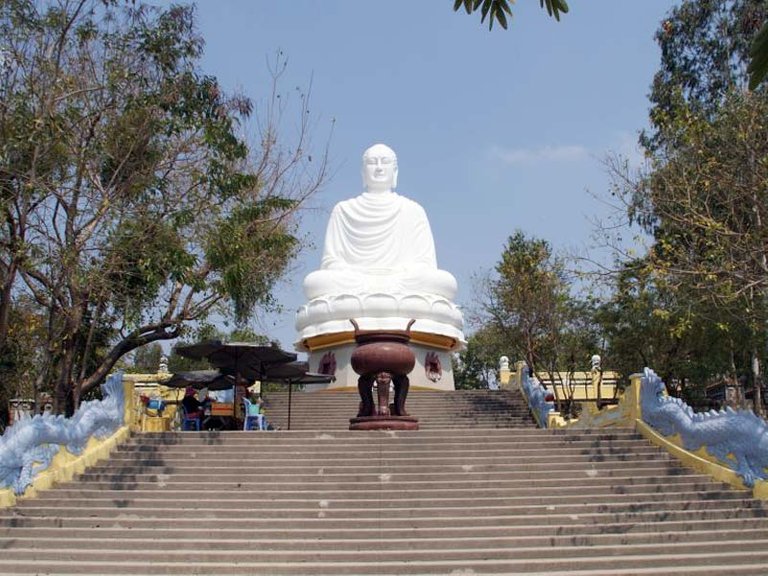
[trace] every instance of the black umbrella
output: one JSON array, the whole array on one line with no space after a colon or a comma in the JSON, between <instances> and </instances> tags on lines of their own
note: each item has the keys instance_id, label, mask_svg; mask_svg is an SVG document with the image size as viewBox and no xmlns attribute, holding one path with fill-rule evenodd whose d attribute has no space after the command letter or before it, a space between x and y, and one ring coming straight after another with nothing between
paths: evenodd
<instances>
[{"instance_id":1,"label":"black umbrella","mask_svg":"<svg viewBox=\"0 0 768 576\"><path fill-rule=\"evenodd\" d=\"M263 377L264 381L271 381L282 382L289 378L297 378L302 376L308 372L309 366L307 361L294 361L291 362L269 366L266 370Z\"/></svg>"},{"instance_id":2,"label":"black umbrella","mask_svg":"<svg viewBox=\"0 0 768 576\"><path fill-rule=\"evenodd\" d=\"M293 362L271 366L267 368L263 379L266 381L284 383L288 385L289 396L288 401L288 416L287 429L290 430L291 422L292 390L293 384L309 384L328 383L336 379L334 376L325 374L313 373L308 372L308 362L304 361Z\"/></svg>"},{"instance_id":3,"label":"black umbrella","mask_svg":"<svg viewBox=\"0 0 768 576\"><path fill-rule=\"evenodd\" d=\"M217 370L200 370L196 371L191 371L174 373L170 379L163 383L166 387L181 388L191 387L197 390L204 388L211 390L223 390L233 388L235 381L234 377L223 373Z\"/></svg>"},{"instance_id":4,"label":"black umbrella","mask_svg":"<svg viewBox=\"0 0 768 576\"><path fill-rule=\"evenodd\" d=\"M236 342L224 343L217 340L190 345L177 347L176 351L182 356L194 359L200 359L204 358L215 367L220 369L223 373L233 374L235 379L235 387L234 402L236 416L239 404L239 393L243 379L254 380L261 380L269 366L296 361L297 355L283 350L275 346L266 346L254 343L242 342Z\"/></svg>"},{"instance_id":5,"label":"black umbrella","mask_svg":"<svg viewBox=\"0 0 768 576\"><path fill-rule=\"evenodd\" d=\"M275 364L282 364L295 361L298 356L294 353L288 352L277 347L260 345L255 343L239 342L224 343L217 340L190 345L177 347L176 351L182 356L194 359L207 359L214 367L219 368L222 372L231 373L238 379L243 378L252 379L262 379L268 367Z\"/></svg>"}]
</instances>

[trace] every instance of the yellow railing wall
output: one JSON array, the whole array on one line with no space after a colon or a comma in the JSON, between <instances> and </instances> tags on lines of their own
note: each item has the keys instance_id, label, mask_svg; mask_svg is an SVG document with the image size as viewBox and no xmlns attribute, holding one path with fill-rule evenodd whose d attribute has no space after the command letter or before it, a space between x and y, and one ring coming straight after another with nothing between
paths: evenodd
<instances>
[{"instance_id":1,"label":"yellow railing wall","mask_svg":"<svg viewBox=\"0 0 768 576\"><path fill-rule=\"evenodd\" d=\"M134 382L123 380L125 403L124 424L110 436L100 440L93 437L89 439L83 452L79 455L72 454L63 446L56 455L47 469L36 476L32 483L21 496L17 496L11 488L0 489L0 507L6 507L14 505L20 499L34 498L42 490L48 489L57 483L70 481L77 475L82 473L87 468L107 458L115 448L128 439L135 424L135 412L131 400L134 396Z\"/></svg>"},{"instance_id":2,"label":"yellow railing wall","mask_svg":"<svg viewBox=\"0 0 768 576\"><path fill-rule=\"evenodd\" d=\"M593 403L585 403L583 411L579 418L574 420L565 420L558 412L550 412L547 424L548 428L559 428L590 429L614 426L620 426L633 428L652 444L663 449L689 467L722 482L727 483L735 488L743 490L747 489L739 475L731 469L723 465L703 447L694 452L684 449L679 435L667 437L658 433L642 420L642 410L640 400L640 390L642 374L635 374L630 377L631 383L621 396L618 405L598 409ZM757 481L752 489L753 497L768 500L768 481Z\"/></svg>"}]
</instances>

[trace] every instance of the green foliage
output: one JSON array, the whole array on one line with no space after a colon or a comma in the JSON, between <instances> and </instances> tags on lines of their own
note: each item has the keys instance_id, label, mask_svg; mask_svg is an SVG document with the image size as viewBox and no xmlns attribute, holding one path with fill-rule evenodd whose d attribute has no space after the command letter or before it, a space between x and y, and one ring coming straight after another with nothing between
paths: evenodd
<instances>
[{"instance_id":1,"label":"green foliage","mask_svg":"<svg viewBox=\"0 0 768 576\"><path fill-rule=\"evenodd\" d=\"M452 359L454 379L456 389L487 389L492 381L498 381L497 369L500 357L506 353L509 348L508 343L503 340L493 326L484 326L468 337L466 349L456 355Z\"/></svg>"},{"instance_id":2,"label":"green foliage","mask_svg":"<svg viewBox=\"0 0 768 576\"><path fill-rule=\"evenodd\" d=\"M755 90L765 78L768 73L768 21L765 21L762 27L755 38L750 49L750 55L751 59L747 71L749 75L749 90Z\"/></svg>"},{"instance_id":3,"label":"green foliage","mask_svg":"<svg viewBox=\"0 0 768 576\"><path fill-rule=\"evenodd\" d=\"M207 257L213 269L221 274L221 287L231 298L235 320L240 323L244 322L255 305L269 303L271 286L283 273L299 241L279 220L275 223L275 215L294 209L295 203L291 200L279 198L268 199L236 207L212 234L207 249Z\"/></svg>"},{"instance_id":4,"label":"green foliage","mask_svg":"<svg viewBox=\"0 0 768 576\"><path fill-rule=\"evenodd\" d=\"M674 155L654 164L653 169L641 188L658 222L651 228L656 240L652 253L653 264L673 279L705 293L729 306L756 289L762 292L766 289L765 262L768 209L768 102L762 97L747 93L731 93L712 119L697 115L688 115L679 130L678 145Z\"/></svg>"},{"instance_id":5,"label":"green foliage","mask_svg":"<svg viewBox=\"0 0 768 576\"><path fill-rule=\"evenodd\" d=\"M149 343L182 335L185 326L229 309L238 324L245 324L259 308L273 304L272 289L301 245L295 233L299 206L324 180L325 158L309 164L305 106L301 105L301 132L287 153L279 143L271 110L266 109L264 129L268 137L257 134L255 149L243 137L252 106L247 98L225 94L215 78L198 69L204 43L195 28L194 7L173 5L165 9L134 3L95 0L41 4L26 0L0 2L0 36L4 40L0 109L0 207L5 225L0 230L0 349L7 338L9 312L20 294L32 299L46 317L47 343L41 347L38 373L47 385L56 385L59 408L73 384L85 392L95 387L122 355Z\"/></svg>"},{"instance_id":6,"label":"green foliage","mask_svg":"<svg viewBox=\"0 0 768 576\"><path fill-rule=\"evenodd\" d=\"M643 260L628 264L618 279L616 294L602 311L601 321L606 329L612 356L623 372L640 362L654 367L667 382L674 382L676 391L691 398L703 397L702 387L721 378L759 382L759 366L765 363L768 276L766 220L768 216L768 102L763 94L733 89L700 107L680 99L664 126L665 144L651 155L648 173L636 181L622 173L617 179L626 183L621 193L632 199L630 216L640 223L655 239L649 253Z\"/></svg>"},{"instance_id":7,"label":"green foliage","mask_svg":"<svg viewBox=\"0 0 768 576\"><path fill-rule=\"evenodd\" d=\"M662 23L656 35L661 50L661 66L654 78L651 94L651 130L640 137L649 163L639 177L614 164L615 189L628 207L629 221L640 225L654 240L647 256L624 263L615 281L614 292L599 310L597 318L606 333L610 365L626 374L648 365L657 370L675 393L701 401L707 384L724 379L734 382L747 380L760 384L760 366L766 359L766 279L768 270L766 236L768 165L767 99L765 89L756 87L768 56L768 32L764 32L768 4L763 0L683 0Z\"/></svg>"},{"instance_id":8,"label":"green foliage","mask_svg":"<svg viewBox=\"0 0 768 576\"><path fill-rule=\"evenodd\" d=\"M648 258L625 263L617 277L611 296L596 310L595 319L605 339L607 349L603 357L603 364L620 373L626 384L630 375L647 366L657 371L665 382L676 383L675 391L687 395L692 390L701 388L711 381L714 376L731 374L734 361L743 368L748 356L740 355L737 343L743 341L736 328L713 316L717 311L698 302L683 290L666 282L656 273Z\"/></svg>"},{"instance_id":9,"label":"green foliage","mask_svg":"<svg viewBox=\"0 0 768 576\"><path fill-rule=\"evenodd\" d=\"M673 9L655 34L661 50L661 67L654 77L650 98L652 106L650 113L652 131L642 133L641 142L649 151L654 152L667 145L675 147L676 121L690 111L710 118L724 100L730 90L747 88L748 80L747 64L753 41L761 25L768 17L768 4L763 0L685 0Z\"/></svg>"},{"instance_id":10,"label":"green foliage","mask_svg":"<svg viewBox=\"0 0 768 576\"><path fill-rule=\"evenodd\" d=\"M46 321L44 311L31 300L27 298L21 298L15 304L11 312L9 333L5 344L0 351L0 405L5 406L8 399L15 397L34 398L36 367L41 361L41 350L46 346Z\"/></svg>"},{"instance_id":11,"label":"green foliage","mask_svg":"<svg viewBox=\"0 0 768 576\"><path fill-rule=\"evenodd\" d=\"M596 352L599 340L592 319L592 304L580 301L571 295L563 259L554 255L548 243L544 240L526 237L523 232L519 231L509 238L493 275L479 282L478 291L481 295L475 322L480 328L481 339L476 342L483 352L476 355L481 357L487 366L496 366L499 356L506 355L513 360L524 359L533 370L553 373L564 368L566 364L587 365L589 357Z\"/></svg>"},{"instance_id":12,"label":"green foliage","mask_svg":"<svg viewBox=\"0 0 768 576\"><path fill-rule=\"evenodd\" d=\"M105 283L111 291L111 300L115 308L121 311L126 318L139 319L144 308L157 298L159 291L169 280L181 282L191 281L193 276L192 272L197 262L195 256L187 251L186 241L180 234L181 230L164 221L156 215L147 215L126 221L114 231L109 247L108 258L104 260Z\"/></svg>"},{"instance_id":13,"label":"green foliage","mask_svg":"<svg viewBox=\"0 0 768 576\"><path fill-rule=\"evenodd\" d=\"M507 29L508 26L507 15L512 16L510 5L515 0L455 0L453 10L458 11L462 6L468 15L480 9L481 13L481 23L486 21L487 16L489 21L489 30L492 30L494 21L496 21L502 28ZM540 0L540 4L543 9L545 6L549 16L554 18L559 21L561 13L567 13L569 10L566 0Z\"/></svg>"}]
</instances>

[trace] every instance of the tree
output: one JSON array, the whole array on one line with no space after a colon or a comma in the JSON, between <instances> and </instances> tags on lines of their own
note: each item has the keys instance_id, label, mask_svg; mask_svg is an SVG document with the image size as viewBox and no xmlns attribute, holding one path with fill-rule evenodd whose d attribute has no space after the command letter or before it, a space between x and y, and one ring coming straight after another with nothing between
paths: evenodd
<instances>
[{"instance_id":1,"label":"tree","mask_svg":"<svg viewBox=\"0 0 768 576\"><path fill-rule=\"evenodd\" d=\"M463 7L468 15L481 9L481 22L485 22L486 17L490 16L489 21L489 29L492 29L494 21L498 22L501 27L507 30L507 15L513 16L509 4L514 2L514 0L455 0L453 9L456 11ZM540 0L541 7L546 7L548 14L559 21L560 17L560 13L567 13L569 9L566 0Z\"/></svg>"},{"instance_id":2,"label":"tree","mask_svg":"<svg viewBox=\"0 0 768 576\"><path fill-rule=\"evenodd\" d=\"M706 318L718 327L719 335L711 334L725 350L735 342L742 346L748 354L747 362L732 360L733 368L750 372L755 386L756 410L761 410L761 366L765 363L768 281L768 141L768 102L762 95L745 92L730 92L717 111L680 114L672 127L676 135L674 148L652 158L648 174L625 189L625 195L642 198L647 213L640 219L655 239L646 262L659 282L688 301L698 316ZM630 178L621 175L621 181L630 182Z\"/></svg>"},{"instance_id":3,"label":"tree","mask_svg":"<svg viewBox=\"0 0 768 576\"><path fill-rule=\"evenodd\" d=\"M748 32L755 32L760 21L764 23L749 45L750 62L746 70L749 89L754 90L762 83L768 73L768 21L765 13L756 17L755 13L764 9L762 0L752 0L746 3L735 3L730 12L737 13L745 7L746 19L741 22L749 27ZM676 33L673 21L678 18L682 21L688 20L688 16L698 16L699 22L710 20L714 22L721 19L712 17L716 14L719 16L729 10L728 3L718 0L707 0L695 2L688 1L673 10L673 17L664 22L663 29L665 36L671 37ZM458 11L462 6L468 15L481 9L481 23L489 16L489 29L493 29L493 24L496 20L502 28L507 29L507 15L513 16L509 4L515 0L454 0L454 11ZM733 35L733 29L716 26L712 28L716 35L707 38L706 44L728 54L732 49L718 43L718 39L726 35ZM540 0L540 6L546 6L548 14L559 21L560 12L566 13L570 10L565 0ZM698 61L694 56L688 63L706 70L706 64ZM733 47L740 52L744 53L744 45ZM695 75L688 80L696 81Z\"/></svg>"},{"instance_id":4,"label":"tree","mask_svg":"<svg viewBox=\"0 0 768 576\"><path fill-rule=\"evenodd\" d=\"M653 355L656 366L685 388L692 382L691 390L723 375L734 380L747 373L756 384L756 410L761 410L760 389L761 365L764 361L765 299L762 280L766 249L759 237L764 227L764 176L761 164L764 154L766 90L747 91L754 68L746 63L759 56L757 31L768 15L768 4L763 0L685 1L673 9L656 34L662 52L661 68L654 78L651 94L651 130L640 135L648 161L642 173L633 177L622 163L610 163L617 195L626 202L629 221L640 225L654 240L648 256L627 264L618 278L618 290L634 286L623 296L618 293L604 310L601 321L629 323L644 334L655 334ZM622 347L636 355L644 346L628 337ZM615 332L609 335L610 347L615 350L622 337ZM642 321L643 308L652 320Z\"/></svg>"},{"instance_id":5,"label":"tree","mask_svg":"<svg viewBox=\"0 0 768 576\"><path fill-rule=\"evenodd\" d=\"M37 393L41 386L42 380L38 373L46 340L46 318L43 310L31 299L22 297L17 300L10 311L8 321L9 326L5 344L0 351L0 429L7 420L6 409L10 398L37 399Z\"/></svg>"},{"instance_id":6,"label":"tree","mask_svg":"<svg viewBox=\"0 0 768 576\"><path fill-rule=\"evenodd\" d=\"M768 17L768 4L763 0L685 0L673 9L655 34L661 50L661 65L653 80L650 96L651 106L650 116L652 131L642 133L641 144L652 153L667 145L675 147L677 119L688 110L710 119L732 89L746 89L749 82L747 67L750 51L761 25Z\"/></svg>"},{"instance_id":7,"label":"tree","mask_svg":"<svg viewBox=\"0 0 768 576\"><path fill-rule=\"evenodd\" d=\"M749 82L748 86L750 90L755 90L765 79L768 74L768 20L766 20L756 36L750 48L750 55L751 59L747 71L749 75Z\"/></svg>"},{"instance_id":8,"label":"tree","mask_svg":"<svg viewBox=\"0 0 768 576\"><path fill-rule=\"evenodd\" d=\"M490 325L481 327L467 338L467 348L454 356L453 361L454 380L456 389L487 389L492 381L498 381L498 366L500 357L508 353L509 343L499 338L494 326Z\"/></svg>"},{"instance_id":9,"label":"tree","mask_svg":"<svg viewBox=\"0 0 768 576\"><path fill-rule=\"evenodd\" d=\"M563 259L555 256L547 242L540 239L529 239L520 230L508 239L494 273L478 281L479 307L472 319L474 323L485 330L484 334L494 345L493 354L497 363L500 342L506 346L505 355L525 360L532 371L543 379L553 380L561 370L588 363L589 357L597 350L598 338L591 320L591 306L572 297Z\"/></svg>"},{"instance_id":10,"label":"tree","mask_svg":"<svg viewBox=\"0 0 768 576\"><path fill-rule=\"evenodd\" d=\"M650 259L644 257L625 262L614 280L614 286L608 299L599 306L594 319L605 339L605 356L612 369L619 372L627 383L628 376L639 371L645 366L652 367L670 387L670 393L684 396L689 403L698 405L705 394L705 386L719 375L735 381L740 368L747 367L739 351L743 342L742 335L735 331L721 311L687 292L686 287L668 283L664 277L658 275Z\"/></svg>"},{"instance_id":11,"label":"tree","mask_svg":"<svg viewBox=\"0 0 768 576\"><path fill-rule=\"evenodd\" d=\"M188 326L216 310L244 324L257 308L273 304L271 289L301 245L296 233L298 209L325 179L326 155L310 155L306 96L301 95L299 128L290 146L282 143L278 133L282 104L275 84L265 115L259 118L253 147L242 137L254 108L247 97L226 95L215 79L197 69L203 42L195 32L193 7L178 6L162 9L114 0L60 0L40 9L32 0L9 0L0 5L0 30L5 64L0 105L0 202L5 224L0 235L0 347L4 344L9 309L21 294L30 296L45 310L48 339L43 365L56 392L56 408L61 411L67 399L94 389L123 355L146 344L183 335ZM284 62L278 58L273 72L276 83L283 70Z\"/></svg>"}]
</instances>

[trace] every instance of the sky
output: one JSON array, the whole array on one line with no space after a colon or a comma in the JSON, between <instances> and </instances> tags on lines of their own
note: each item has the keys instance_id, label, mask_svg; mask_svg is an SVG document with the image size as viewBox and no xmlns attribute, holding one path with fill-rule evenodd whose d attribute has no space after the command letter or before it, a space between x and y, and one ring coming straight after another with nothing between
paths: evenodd
<instances>
[{"instance_id":1,"label":"sky","mask_svg":"<svg viewBox=\"0 0 768 576\"><path fill-rule=\"evenodd\" d=\"M609 153L620 153L635 161L640 157L636 145L639 131L647 126L649 89L661 56L653 35L675 0L570 0L570 12L555 22L535 0L520 0L512 6L513 14L508 30L480 24L480 15L452 11L453 0L198 0L198 27L206 43L202 70L217 77L225 90L240 92L254 99L257 114L267 103L271 88L269 65L279 51L288 62L278 88L288 104L280 135L288 143L296 134L297 94L311 86L310 113L316 157L328 142L331 177L303 212L300 233L313 244L299 255L288 278L274 292L284 311L262 318L254 327L293 351L295 310L305 302L300 285L304 276L319 266L325 229L332 206L363 191L360 171L362 151L376 142L386 143L397 152L399 169L398 192L422 204L428 215L435 241L439 267L452 273L460 284L456 303L468 310L473 304L473 277L491 269L500 258L506 239L519 229L528 236L548 240L555 250L584 251L592 244L593 217L605 215L609 180L602 162Z\"/></svg>"}]
</instances>

